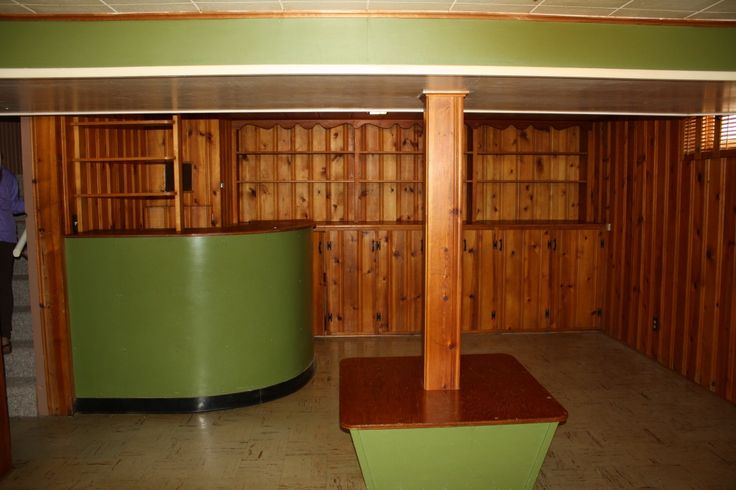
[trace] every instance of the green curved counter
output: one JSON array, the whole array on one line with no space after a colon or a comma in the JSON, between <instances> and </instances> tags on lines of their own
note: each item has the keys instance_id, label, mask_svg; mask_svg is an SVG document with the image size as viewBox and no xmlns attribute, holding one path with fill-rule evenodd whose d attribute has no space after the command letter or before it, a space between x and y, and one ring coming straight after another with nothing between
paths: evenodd
<instances>
[{"instance_id":1,"label":"green curved counter","mask_svg":"<svg viewBox=\"0 0 736 490\"><path fill-rule=\"evenodd\" d=\"M77 410L83 411L194 411L253 403L285 394L304 385L311 375L313 351L311 329L310 224L286 226L244 227L210 233L123 235L102 234L68 237L65 241L68 294Z\"/></svg>"}]
</instances>

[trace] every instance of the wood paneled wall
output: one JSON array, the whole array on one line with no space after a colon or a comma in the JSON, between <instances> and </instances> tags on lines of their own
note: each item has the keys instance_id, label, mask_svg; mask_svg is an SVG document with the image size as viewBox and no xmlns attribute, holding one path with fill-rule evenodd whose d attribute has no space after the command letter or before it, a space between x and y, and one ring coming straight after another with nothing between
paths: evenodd
<instances>
[{"instance_id":1,"label":"wood paneled wall","mask_svg":"<svg viewBox=\"0 0 736 490\"><path fill-rule=\"evenodd\" d=\"M579 126L557 129L551 126L541 127L523 125L498 127L486 125L477 127L473 132L473 174L474 186L472 199L473 221L496 220L578 220L581 215L581 185L587 184L584 178L587 154L582 133L587 131Z\"/></svg>"},{"instance_id":2,"label":"wood paneled wall","mask_svg":"<svg viewBox=\"0 0 736 490\"><path fill-rule=\"evenodd\" d=\"M463 276L462 294L463 300L462 327L464 331L549 331L599 329L604 295L603 272L605 268L605 231L596 226L561 228L503 228L479 229L471 226L464 231Z\"/></svg>"},{"instance_id":3,"label":"wood paneled wall","mask_svg":"<svg viewBox=\"0 0 736 490\"><path fill-rule=\"evenodd\" d=\"M595 124L594 134L599 150L600 164L610 166L610 219L612 226L604 325L608 334L731 401L736 401L736 159L733 153L711 158L683 157L681 150L681 120L664 120L619 121Z\"/></svg>"},{"instance_id":4,"label":"wood paneled wall","mask_svg":"<svg viewBox=\"0 0 736 490\"><path fill-rule=\"evenodd\" d=\"M17 175L22 174L22 158L20 128L20 121L16 118L5 118L0 121L0 153L2 165Z\"/></svg>"},{"instance_id":5,"label":"wood paneled wall","mask_svg":"<svg viewBox=\"0 0 736 490\"><path fill-rule=\"evenodd\" d=\"M44 367L45 379L36 381L44 384L47 407L40 407L38 412L53 415L70 415L73 411L73 376L71 356L71 342L68 326L68 316L66 300L64 247L63 242L65 221L61 143L63 136L63 127L61 119L56 117L34 117L24 120L24 138L28 137L27 147L31 150L27 156L31 160L33 196L26 197L26 202L33 198L32 208L34 217L27 222L36 226L29 233L29 251L36 250L35 262L38 266L38 276L29 278L38 285L42 345L34 346L44 353L45 363ZM29 267L29 272L36 269Z\"/></svg>"},{"instance_id":6,"label":"wood paneled wall","mask_svg":"<svg viewBox=\"0 0 736 490\"><path fill-rule=\"evenodd\" d=\"M166 228L174 228L176 216L173 195L164 197L146 196L141 194L163 194L166 190L166 172L164 159L174 156L172 131L180 131L182 162L192 164L192 190L183 193L184 227L191 228L217 226L221 224L219 119L182 119L179 127L130 127L118 126L102 127L74 126L73 119L67 118L65 149L69 201L67 213L68 233L72 232L73 215L77 218L79 231L100 230L136 230ZM98 121L130 121L132 118L78 118L83 123ZM78 195L101 196L113 194L140 194L134 197L78 197ZM95 162L75 162L75 153L85 159L100 159ZM136 161L137 156L161 160L147 161ZM106 158L128 159L128 161L105 161Z\"/></svg>"},{"instance_id":7,"label":"wood paneled wall","mask_svg":"<svg viewBox=\"0 0 736 490\"><path fill-rule=\"evenodd\" d=\"M348 334L416 333L421 331L423 315L423 272L424 268L423 233L420 229L412 230L363 228L359 229L321 231L314 261L322 265L320 271L322 275L321 284L325 291L324 298L325 305L324 328L321 323L315 324L315 334L321 335Z\"/></svg>"},{"instance_id":8,"label":"wood paneled wall","mask_svg":"<svg viewBox=\"0 0 736 490\"><path fill-rule=\"evenodd\" d=\"M235 195L239 222L285 219L308 219L320 222L422 221L423 217L423 137L421 125L414 123L374 125L357 123L353 124L327 121L321 124L246 124L235 128L238 158L235 170Z\"/></svg>"}]
</instances>

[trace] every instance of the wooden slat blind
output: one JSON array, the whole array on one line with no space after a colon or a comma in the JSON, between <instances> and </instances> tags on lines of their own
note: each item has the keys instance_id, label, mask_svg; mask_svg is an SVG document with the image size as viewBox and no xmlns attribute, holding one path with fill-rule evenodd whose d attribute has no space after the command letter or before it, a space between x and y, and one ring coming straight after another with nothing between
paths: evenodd
<instances>
[{"instance_id":1,"label":"wooden slat blind","mask_svg":"<svg viewBox=\"0 0 736 490\"><path fill-rule=\"evenodd\" d=\"M721 120L720 141L720 150L725 150L736 149L736 115L729 115L725 116L722 116Z\"/></svg>"}]
</instances>

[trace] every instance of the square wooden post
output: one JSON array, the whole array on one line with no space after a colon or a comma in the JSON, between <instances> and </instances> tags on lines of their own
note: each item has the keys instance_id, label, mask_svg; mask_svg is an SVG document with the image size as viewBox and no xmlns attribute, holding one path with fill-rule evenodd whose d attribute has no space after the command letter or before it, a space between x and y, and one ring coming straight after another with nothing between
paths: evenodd
<instances>
[{"instance_id":1,"label":"square wooden post","mask_svg":"<svg viewBox=\"0 0 736 490\"><path fill-rule=\"evenodd\" d=\"M462 257L462 188L463 138L464 122L463 113L465 92L424 92L425 111L424 115L425 137L425 244L425 317L424 340L424 390L459 390L460 370L461 261Z\"/></svg>"}]
</instances>

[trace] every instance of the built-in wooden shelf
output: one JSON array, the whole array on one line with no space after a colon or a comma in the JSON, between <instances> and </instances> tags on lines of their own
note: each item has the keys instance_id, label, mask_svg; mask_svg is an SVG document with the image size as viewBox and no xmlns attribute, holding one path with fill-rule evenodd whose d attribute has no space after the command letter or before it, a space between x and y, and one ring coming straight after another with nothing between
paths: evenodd
<instances>
[{"instance_id":1,"label":"built-in wooden shelf","mask_svg":"<svg viewBox=\"0 0 736 490\"><path fill-rule=\"evenodd\" d=\"M343 429L382 429L419 428L554 422L565 423L568 413L541 384L512 356L505 354L473 354L461 356L460 390L423 390L423 357L376 357L343 359L340 364L340 424Z\"/></svg>"},{"instance_id":2,"label":"built-in wooden shelf","mask_svg":"<svg viewBox=\"0 0 736 490\"><path fill-rule=\"evenodd\" d=\"M131 192L127 193L106 193L84 194L79 194L75 197L82 198L101 198L105 199L128 198L172 198L176 196L176 192Z\"/></svg>"},{"instance_id":3,"label":"built-in wooden shelf","mask_svg":"<svg viewBox=\"0 0 736 490\"><path fill-rule=\"evenodd\" d=\"M288 179L278 180L270 179L268 180L256 179L237 180L238 184L260 183L267 184L330 184L349 183L372 184L397 183L416 183L423 184L425 180L412 179L414 180L404 179L333 179L325 180L303 179Z\"/></svg>"},{"instance_id":4,"label":"built-in wooden shelf","mask_svg":"<svg viewBox=\"0 0 736 490\"><path fill-rule=\"evenodd\" d=\"M463 229L579 229L605 230L607 225L603 223L589 223L572 220L530 220L524 221L518 220L505 220L503 221L476 221L463 223ZM334 222L318 221L313 223L316 231L342 230L377 229L388 230L394 229L411 230L422 230L425 222L419 221L385 221L363 222Z\"/></svg>"},{"instance_id":5,"label":"built-in wooden shelf","mask_svg":"<svg viewBox=\"0 0 736 490\"><path fill-rule=\"evenodd\" d=\"M494 179L480 179L476 180L467 180L466 183L489 184L563 184L584 184L588 182L584 180L557 180L549 179L545 180L525 179L514 180Z\"/></svg>"},{"instance_id":6,"label":"built-in wooden shelf","mask_svg":"<svg viewBox=\"0 0 736 490\"><path fill-rule=\"evenodd\" d=\"M464 229L560 229L582 229L605 230L607 225L603 223L594 223L582 222L574 220L500 220L498 221L479 221L467 222L463 224Z\"/></svg>"},{"instance_id":7,"label":"built-in wooden shelf","mask_svg":"<svg viewBox=\"0 0 736 490\"><path fill-rule=\"evenodd\" d=\"M424 222L414 221L404 221L406 222L394 221L388 222L384 221L376 222L331 222L319 221L315 223L315 231L345 230L372 230L376 229L385 230L422 230L424 226Z\"/></svg>"},{"instance_id":8,"label":"built-in wooden shelf","mask_svg":"<svg viewBox=\"0 0 736 490\"><path fill-rule=\"evenodd\" d=\"M71 161L77 163L143 163L141 164L150 163L165 163L174 161L174 157L163 157L141 156L136 156L132 157L101 157L79 158L72 159Z\"/></svg>"},{"instance_id":9,"label":"built-in wooden shelf","mask_svg":"<svg viewBox=\"0 0 736 490\"><path fill-rule=\"evenodd\" d=\"M326 180L304 179L273 180L248 179L236 181L239 184L329 184L352 183L357 182L353 179L332 179Z\"/></svg>"},{"instance_id":10,"label":"built-in wooden shelf","mask_svg":"<svg viewBox=\"0 0 736 490\"><path fill-rule=\"evenodd\" d=\"M265 150L263 151L241 151L237 152L238 156L252 155L257 156L270 156L293 155L352 155L356 152L352 150L317 151L301 150Z\"/></svg>"},{"instance_id":11,"label":"built-in wooden shelf","mask_svg":"<svg viewBox=\"0 0 736 490\"><path fill-rule=\"evenodd\" d=\"M106 121L77 121L70 123L71 126L76 127L101 128L100 129L118 127L147 127L151 128L156 127L169 127L174 125L174 120L169 119L144 120L128 120Z\"/></svg>"},{"instance_id":12,"label":"built-in wooden shelf","mask_svg":"<svg viewBox=\"0 0 736 490\"><path fill-rule=\"evenodd\" d=\"M531 151L527 152L520 152L516 151L512 152L497 152L482 151L478 152L469 152L469 154L474 154L484 156L553 156L583 156L587 155L587 152L535 152Z\"/></svg>"}]
</instances>

